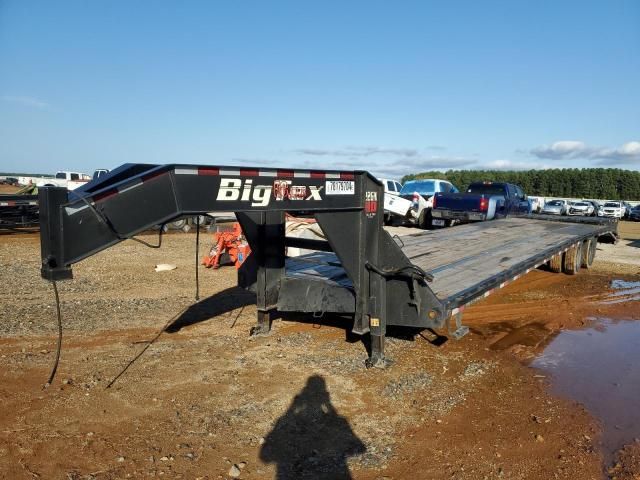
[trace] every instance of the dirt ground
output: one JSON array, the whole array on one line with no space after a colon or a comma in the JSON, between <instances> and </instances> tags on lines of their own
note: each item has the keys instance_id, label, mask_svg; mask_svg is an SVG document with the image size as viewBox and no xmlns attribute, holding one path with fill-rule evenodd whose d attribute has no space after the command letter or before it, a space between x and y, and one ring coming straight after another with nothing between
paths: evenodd
<instances>
[{"instance_id":1,"label":"dirt ground","mask_svg":"<svg viewBox=\"0 0 640 480\"><path fill-rule=\"evenodd\" d=\"M640 224L623 225L626 239L610 251L599 250L595 268L574 277L537 270L466 310L464 319L473 332L460 341L444 341L428 332L396 331L389 339L387 353L394 363L386 369L365 369L366 347L348 334L349 322L339 317L289 317L275 321L272 333L259 339L247 336L256 316L253 296L236 288L234 267L200 271L201 301L194 302L194 233L167 235L160 251L128 241L75 265L74 280L59 283L65 332L59 372L51 388L43 388L55 355L55 307L51 285L39 278L39 242L36 234L0 236L0 278L5 287L0 295L0 477L13 479L220 478L238 477L244 479L353 478L369 480L416 478L598 479L604 476L621 479L640 478L640 459L637 443L622 449L613 464L604 464L599 444L600 425L580 404L550 395L548 378L526 365L560 329L580 328L594 314L623 319L640 319L640 302L605 304L597 301L609 292L611 279L640 280L640 267L628 262L640 255L632 236L640 234ZM175 263L176 270L155 273L157 263ZM209 248L203 241L201 255Z\"/></svg>"}]
</instances>

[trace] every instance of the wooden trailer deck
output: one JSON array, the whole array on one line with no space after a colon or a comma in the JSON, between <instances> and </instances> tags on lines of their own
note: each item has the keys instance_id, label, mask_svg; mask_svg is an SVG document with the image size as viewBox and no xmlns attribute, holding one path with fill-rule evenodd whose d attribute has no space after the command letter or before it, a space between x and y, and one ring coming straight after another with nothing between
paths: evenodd
<instances>
[{"instance_id":1,"label":"wooden trailer deck","mask_svg":"<svg viewBox=\"0 0 640 480\"><path fill-rule=\"evenodd\" d=\"M434 281L428 285L440 300L453 308L469 302L495 286L542 264L552 256L584 239L613 230L611 223L585 223L515 217L439 230L426 231L395 238L403 252L411 262L434 275ZM287 260L286 275L290 277L309 275L326 280L335 285L351 288L351 284L334 253L318 252Z\"/></svg>"}]
</instances>

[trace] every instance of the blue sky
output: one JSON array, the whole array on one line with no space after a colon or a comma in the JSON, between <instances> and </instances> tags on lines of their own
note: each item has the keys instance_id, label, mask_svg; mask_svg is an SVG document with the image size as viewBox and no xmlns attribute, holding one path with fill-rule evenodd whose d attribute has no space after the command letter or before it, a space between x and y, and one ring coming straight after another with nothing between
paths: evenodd
<instances>
[{"instance_id":1,"label":"blue sky","mask_svg":"<svg viewBox=\"0 0 640 480\"><path fill-rule=\"evenodd\" d=\"M0 0L0 171L52 172L63 168L90 172L96 167L112 168L126 162L226 164L365 169L388 178L430 169L465 168L528 168L613 166L640 170L640 1L570 1L326 2L102 1L60 1Z\"/></svg>"}]
</instances>

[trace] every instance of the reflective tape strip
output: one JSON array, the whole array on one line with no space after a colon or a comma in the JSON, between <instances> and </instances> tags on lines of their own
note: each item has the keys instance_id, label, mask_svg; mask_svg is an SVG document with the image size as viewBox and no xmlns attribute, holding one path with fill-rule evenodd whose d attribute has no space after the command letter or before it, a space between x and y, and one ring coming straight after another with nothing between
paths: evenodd
<instances>
[{"instance_id":1,"label":"reflective tape strip","mask_svg":"<svg viewBox=\"0 0 640 480\"><path fill-rule=\"evenodd\" d=\"M143 181L141 182L146 182L154 179L158 177L163 175L169 172L163 171L156 171L142 176L141 180Z\"/></svg>"},{"instance_id":2,"label":"reflective tape strip","mask_svg":"<svg viewBox=\"0 0 640 480\"><path fill-rule=\"evenodd\" d=\"M218 168L214 167L201 167L197 169L197 174L201 176L217 176L220 174L220 170Z\"/></svg>"},{"instance_id":3,"label":"reflective tape strip","mask_svg":"<svg viewBox=\"0 0 640 480\"><path fill-rule=\"evenodd\" d=\"M280 169L281 170L253 169L230 169L211 167L199 167L197 168L176 168L174 171L176 175L218 175L241 176L255 176L277 178L303 178L322 179L351 180L355 180L355 174L351 172L332 172L332 173L313 171L300 171Z\"/></svg>"},{"instance_id":4,"label":"reflective tape strip","mask_svg":"<svg viewBox=\"0 0 640 480\"><path fill-rule=\"evenodd\" d=\"M118 192L121 193L131 190L137 187L142 185L144 183L143 182L139 180L124 186L118 187Z\"/></svg>"},{"instance_id":5,"label":"reflective tape strip","mask_svg":"<svg viewBox=\"0 0 640 480\"><path fill-rule=\"evenodd\" d=\"M198 169L175 169L175 174L180 175L198 175Z\"/></svg>"},{"instance_id":6,"label":"reflective tape strip","mask_svg":"<svg viewBox=\"0 0 640 480\"><path fill-rule=\"evenodd\" d=\"M70 216L75 214L85 209L89 208L88 205L85 204L80 207L65 207L66 214Z\"/></svg>"}]
</instances>

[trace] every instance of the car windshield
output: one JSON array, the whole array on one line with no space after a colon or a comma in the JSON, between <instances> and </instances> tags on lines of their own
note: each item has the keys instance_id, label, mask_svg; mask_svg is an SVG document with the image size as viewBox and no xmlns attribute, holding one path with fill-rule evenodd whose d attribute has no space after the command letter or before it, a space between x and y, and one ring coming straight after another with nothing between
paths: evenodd
<instances>
[{"instance_id":1,"label":"car windshield","mask_svg":"<svg viewBox=\"0 0 640 480\"><path fill-rule=\"evenodd\" d=\"M620 208L620 203L616 202L607 202L603 205L606 207L613 208Z\"/></svg>"},{"instance_id":2,"label":"car windshield","mask_svg":"<svg viewBox=\"0 0 640 480\"><path fill-rule=\"evenodd\" d=\"M505 195L505 189L504 185L488 184L479 183L468 185L467 193L483 194L492 195Z\"/></svg>"},{"instance_id":3,"label":"car windshield","mask_svg":"<svg viewBox=\"0 0 640 480\"><path fill-rule=\"evenodd\" d=\"M410 181L404 184L399 194L412 194L416 192L422 195L427 194L432 196L435 192L435 182L430 180L424 181L416 180L418 181Z\"/></svg>"},{"instance_id":4,"label":"car windshield","mask_svg":"<svg viewBox=\"0 0 640 480\"><path fill-rule=\"evenodd\" d=\"M571 205L581 207L588 207L589 205L588 203L582 202L575 202Z\"/></svg>"},{"instance_id":5,"label":"car windshield","mask_svg":"<svg viewBox=\"0 0 640 480\"><path fill-rule=\"evenodd\" d=\"M563 202L559 200L553 200L549 202L548 201L546 205L549 206L563 206Z\"/></svg>"}]
</instances>

